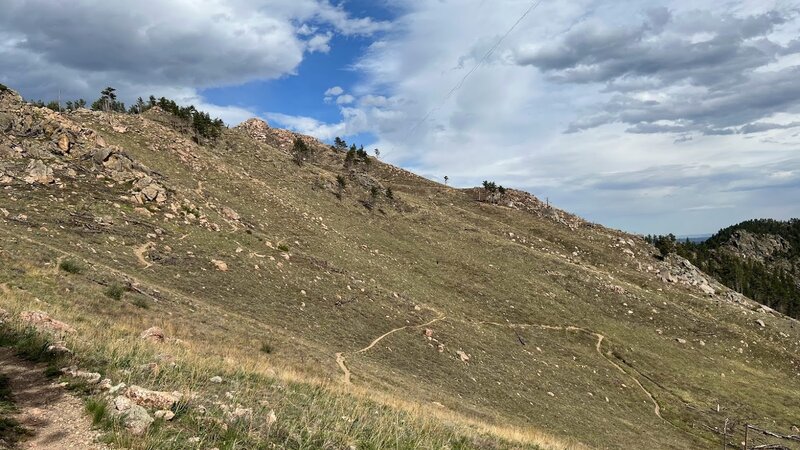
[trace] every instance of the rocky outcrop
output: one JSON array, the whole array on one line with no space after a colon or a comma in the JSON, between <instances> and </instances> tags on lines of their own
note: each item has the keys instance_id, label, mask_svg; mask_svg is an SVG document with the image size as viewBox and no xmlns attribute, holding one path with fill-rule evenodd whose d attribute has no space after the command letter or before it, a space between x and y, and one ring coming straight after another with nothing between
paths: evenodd
<instances>
[{"instance_id":1,"label":"rocky outcrop","mask_svg":"<svg viewBox=\"0 0 800 450\"><path fill-rule=\"evenodd\" d=\"M713 295L723 287L721 285L701 271L686 259L674 254L670 254L659 267L658 271L658 275L663 282L670 283L679 284L696 287L705 294L709 295Z\"/></svg>"},{"instance_id":2,"label":"rocky outcrop","mask_svg":"<svg viewBox=\"0 0 800 450\"><path fill-rule=\"evenodd\" d=\"M743 230L736 230L728 241L724 244L723 248L732 252L742 258L756 260L762 262L769 261L782 254L785 254L791 250L791 245L783 237L770 234L756 234Z\"/></svg>"},{"instance_id":3,"label":"rocky outcrop","mask_svg":"<svg viewBox=\"0 0 800 450\"><path fill-rule=\"evenodd\" d=\"M31 160L26 169L26 176L23 180L30 184L52 184L55 180L53 173L53 169L45 164L42 160L38 159L36 160Z\"/></svg>"}]
</instances>

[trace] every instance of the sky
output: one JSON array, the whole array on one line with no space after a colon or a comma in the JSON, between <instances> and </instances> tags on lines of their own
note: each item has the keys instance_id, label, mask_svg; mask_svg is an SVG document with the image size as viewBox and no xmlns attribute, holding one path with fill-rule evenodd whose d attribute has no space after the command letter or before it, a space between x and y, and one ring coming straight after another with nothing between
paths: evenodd
<instances>
[{"instance_id":1,"label":"sky","mask_svg":"<svg viewBox=\"0 0 800 450\"><path fill-rule=\"evenodd\" d=\"M567 2L555 0L141 0L134 3L104 0L3 0L0 22L0 81L32 100L85 98L91 102L105 85L115 87L125 102L152 94L194 104L233 125L253 116L330 142L336 136L381 152L381 159L440 182L447 175L452 186L475 186L486 180L526 191L595 222L636 233L704 234L751 217L800 217L800 0L576 0Z\"/></svg>"}]
</instances>

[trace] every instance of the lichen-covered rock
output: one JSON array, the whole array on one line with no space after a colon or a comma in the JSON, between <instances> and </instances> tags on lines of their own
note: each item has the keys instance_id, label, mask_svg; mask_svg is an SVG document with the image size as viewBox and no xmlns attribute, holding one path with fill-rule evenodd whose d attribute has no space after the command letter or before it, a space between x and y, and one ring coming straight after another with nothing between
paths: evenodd
<instances>
[{"instance_id":1,"label":"lichen-covered rock","mask_svg":"<svg viewBox=\"0 0 800 450\"><path fill-rule=\"evenodd\" d=\"M181 398L181 394L177 392L167 392L150 390L132 384L125 392L125 396L131 400L136 404L145 407L160 409L171 409Z\"/></svg>"},{"instance_id":2,"label":"lichen-covered rock","mask_svg":"<svg viewBox=\"0 0 800 450\"><path fill-rule=\"evenodd\" d=\"M121 418L123 424L128 431L135 435L140 435L145 433L154 420L148 413L145 408L135 403L130 399L124 396L116 396L112 403L111 414Z\"/></svg>"}]
</instances>

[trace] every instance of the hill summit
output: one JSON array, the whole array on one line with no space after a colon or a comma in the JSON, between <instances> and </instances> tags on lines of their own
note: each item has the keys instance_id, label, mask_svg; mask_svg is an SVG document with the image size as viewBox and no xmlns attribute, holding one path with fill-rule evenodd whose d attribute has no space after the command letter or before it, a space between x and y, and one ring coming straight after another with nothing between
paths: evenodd
<instances>
[{"instance_id":1,"label":"hill summit","mask_svg":"<svg viewBox=\"0 0 800 450\"><path fill-rule=\"evenodd\" d=\"M800 328L796 321L730 290L678 255L665 258L643 238L593 224L522 191L450 188L383 162L354 145L332 145L253 119L218 133L201 133L189 119L155 107L139 114L77 110L61 113L26 103L12 90L0 91L0 297L2 340L30 358L51 362L48 370L84 397L107 441L129 448L703 448L742 444L748 423L785 438L799 425ZM749 444L779 439L749 430Z\"/></svg>"}]
</instances>

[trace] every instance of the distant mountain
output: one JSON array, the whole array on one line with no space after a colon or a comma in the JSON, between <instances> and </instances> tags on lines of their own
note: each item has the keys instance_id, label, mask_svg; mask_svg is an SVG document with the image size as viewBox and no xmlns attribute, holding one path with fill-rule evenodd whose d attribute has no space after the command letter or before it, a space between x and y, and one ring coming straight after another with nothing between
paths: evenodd
<instances>
[{"instance_id":1,"label":"distant mountain","mask_svg":"<svg viewBox=\"0 0 800 450\"><path fill-rule=\"evenodd\" d=\"M689 235L677 236L677 240L684 242L687 240L690 242L697 244L704 242L712 236L712 234L699 234L697 235Z\"/></svg>"}]
</instances>

